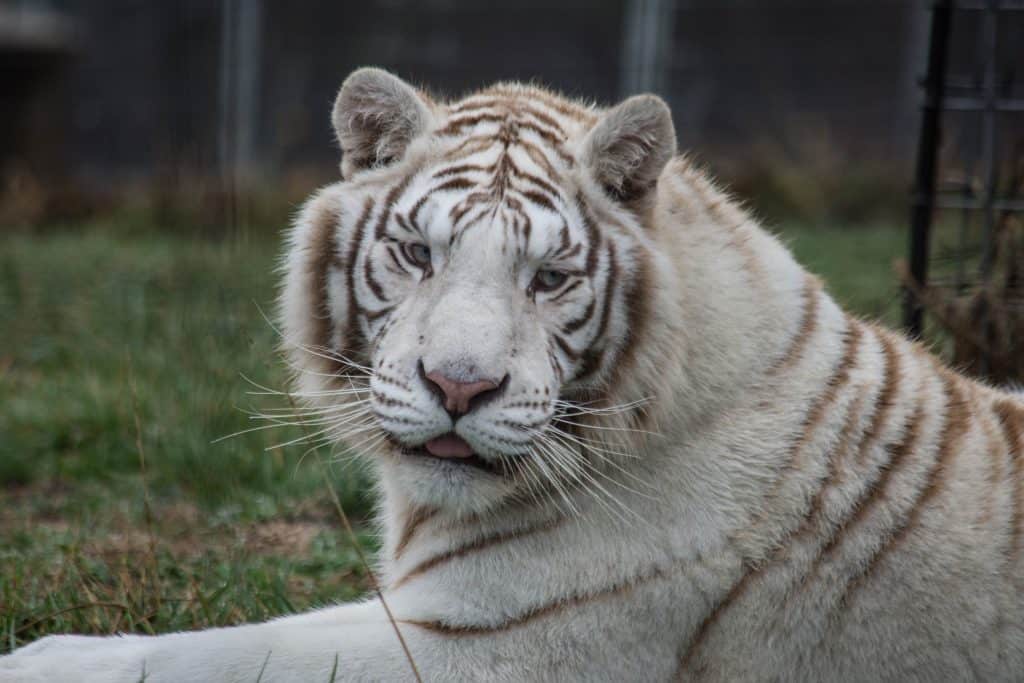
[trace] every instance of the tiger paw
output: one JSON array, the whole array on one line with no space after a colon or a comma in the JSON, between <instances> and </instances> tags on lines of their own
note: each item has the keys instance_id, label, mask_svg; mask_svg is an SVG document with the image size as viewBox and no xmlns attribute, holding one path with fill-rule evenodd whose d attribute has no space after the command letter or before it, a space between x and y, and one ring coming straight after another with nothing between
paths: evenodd
<instances>
[{"instance_id":1,"label":"tiger paw","mask_svg":"<svg viewBox=\"0 0 1024 683\"><path fill-rule=\"evenodd\" d=\"M136 683L141 680L150 680L145 671L145 658L147 654L147 638L138 636L99 637L59 635L41 639L6 656L0 657L0 683L74 682L79 683Z\"/></svg>"}]
</instances>

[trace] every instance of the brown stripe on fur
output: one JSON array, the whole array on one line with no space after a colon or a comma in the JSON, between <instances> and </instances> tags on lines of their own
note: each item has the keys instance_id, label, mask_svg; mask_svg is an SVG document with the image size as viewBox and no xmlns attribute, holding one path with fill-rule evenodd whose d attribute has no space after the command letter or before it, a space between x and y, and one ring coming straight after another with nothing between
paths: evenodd
<instances>
[{"instance_id":1,"label":"brown stripe on fur","mask_svg":"<svg viewBox=\"0 0 1024 683\"><path fill-rule=\"evenodd\" d=\"M580 365L574 379L581 381L586 380L599 371L603 365L605 354L603 349L588 348L583 351Z\"/></svg>"},{"instance_id":2,"label":"brown stripe on fur","mask_svg":"<svg viewBox=\"0 0 1024 683\"><path fill-rule=\"evenodd\" d=\"M516 146L526 152L530 159L541 168L548 177L553 178L557 178L558 174L556 170L542 150L531 142L523 140L520 140Z\"/></svg>"},{"instance_id":3,"label":"brown stripe on fur","mask_svg":"<svg viewBox=\"0 0 1024 683\"><path fill-rule=\"evenodd\" d=\"M623 296L626 334L621 347L618 352L618 358L614 370L613 382L634 367L638 342L645 336L651 313L652 304L649 253L636 246L632 251L633 271L628 279ZM650 395L656 395L653 387Z\"/></svg>"},{"instance_id":4,"label":"brown stripe on fur","mask_svg":"<svg viewBox=\"0 0 1024 683\"><path fill-rule=\"evenodd\" d=\"M563 215L562 220L562 224L559 230L559 246L555 254L562 254L568 250L570 242L570 232L568 223Z\"/></svg>"},{"instance_id":5,"label":"brown stripe on fur","mask_svg":"<svg viewBox=\"0 0 1024 683\"><path fill-rule=\"evenodd\" d=\"M553 197L561 199L562 195L558 189L550 183L534 174L524 171L513 165L512 170L514 176L529 183L533 184Z\"/></svg>"},{"instance_id":6,"label":"brown stripe on fur","mask_svg":"<svg viewBox=\"0 0 1024 683\"><path fill-rule=\"evenodd\" d=\"M565 149L563 144L564 140L556 133L537 125L526 123L518 123L518 129L532 132L544 140L549 144L551 149L562 161L567 166L571 168L574 164L574 159ZM522 144L522 137L517 137L517 144Z\"/></svg>"},{"instance_id":7,"label":"brown stripe on fur","mask_svg":"<svg viewBox=\"0 0 1024 683\"><path fill-rule=\"evenodd\" d=\"M568 259L578 254L582 249L582 243L577 242L564 251L560 250L554 254L554 258L559 258ZM581 274L585 274L584 270Z\"/></svg>"},{"instance_id":8,"label":"brown stripe on fur","mask_svg":"<svg viewBox=\"0 0 1024 683\"><path fill-rule=\"evenodd\" d=\"M586 233L589 241L585 267L585 270L588 277L592 277L596 271L601 241L601 235L581 195L577 195L577 201Z\"/></svg>"},{"instance_id":9,"label":"brown stripe on fur","mask_svg":"<svg viewBox=\"0 0 1024 683\"><path fill-rule=\"evenodd\" d=\"M556 302L562 299L582 285L582 280L576 280L569 285L564 289L556 295L549 300L552 302Z\"/></svg>"},{"instance_id":10,"label":"brown stripe on fur","mask_svg":"<svg viewBox=\"0 0 1024 683\"><path fill-rule=\"evenodd\" d=\"M522 231L524 243L528 246L532 231L532 221L528 215L524 212L520 212L520 216L522 220Z\"/></svg>"},{"instance_id":11,"label":"brown stripe on fur","mask_svg":"<svg viewBox=\"0 0 1024 683\"><path fill-rule=\"evenodd\" d=\"M596 301L592 298L589 304L580 316L567 322L561 329L564 334L569 335L574 333L584 326L591 318L595 309ZM572 284L577 286L582 281L578 280Z\"/></svg>"},{"instance_id":12,"label":"brown stripe on fur","mask_svg":"<svg viewBox=\"0 0 1024 683\"><path fill-rule=\"evenodd\" d=\"M962 438L969 428L973 417L963 391L957 385L960 379L951 372L944 371L945 392L948 397L944 428L939 440L939 451L927 475L926 483L919 491L908 513L892 532L887 543L880 546L859 575L848 584L840 604L845 604L853 594L868 581L880 562L902 545L920 522L921 515L933 499L942 492L947 479L952 459L956 454ZM918 422L913 425L915 441L918 434ZM917 420L923 407L919 403Z\"/></svg>"},{"instance_id":13,"label":"brown stripe on fur","mask_svg":"<svg viewBox=\"0 0 1024 683\"><path fill-rule=\"evenodd\" d=\"M559 130L550 130L538 121L531 121L525 118L503 113L481 113L472 115L452 118L444 127L437 131L436 135L443 136L459 135L465 128L475 127L481 123L495 123L502 124L502 132L512 137L508 142L514 144L521 138L519 131L524 130L532 132L550 144L555 152L563 157L568 157L563 148L565 140L564 133Z\"/></svg>"},{"instance_id":14,"label":"brown stripe on fur","mask_svg":"<svg viewBox=\"0 0 1024 683\"><path fill-rule=\"evenodd\" d=\"M453 230L458 227L463 218L471 211L480 204L474 200L475 195L471 195L462 201L452 206L450 213L450 217Z\"/></svg>"},{"instance_id":15,"label":"brown stripe on fur","mask_svg":"<svg viewBox=\"0 0 1024 683\"><path fill-rule=\"evenodd\" d=\"M863 327L853 318L847 318L848 326L842 335L842 353L833 371L824 384L824 390L813 399L804 418L801 433L789 449L789 457L776 477L772 488L766 495L762 507L763 513L756 521L761 522L770 512L772 501L776 500L783 485L793 473L800 473L804 468L803 456L807 445L830 410L840 391L849 380L850 374L859 353Z\"/></svg>"},{"instance_id":16,"label":"brown stripe on fur","mask_svg":"<svg viewBox=\"0 0 1024 683\"><path fill-rule=\"evenodd\" d=\"M368 256L364 261L364 278L370 290L377 299L382 302L387 302L388 300L383 289L376 279L373 272L372 260Z\"/></svg>"},{"instance_id":17,"label":"brown stripe on fur","mask_svg":"<svg viewBox=\"0 0 1024 683\"><path fill-rule=\"evenodd\" d=\"M314 291L313 318L316 322L315 345L324 349L331 348L332 342L333 323L328 300L328 278L330 266L341 261L335 237L339 217L334 211L322 210L316 216L310 248L314 256L310 273L315 284ZM364 224L372 207L372 201L368 199L368 204L359 221ZM335 372L341 370L339 362L332 362L331 372Z\"/></svg>"},{"instance_id":18,"label":"brown stripe on fur","mask_svg":"<svg viewBox=\"0 0 1024 683\"><path fill-rule=\"evenodd\" d=\"M680 656L675 679L680 680L685 680L683 674L687 671L706 640L713 626L724 612L745 592L753 577L759 573L760 569L757 565L745 565L745 572L724 597L720 600L704 618L691 638L684 653Z\"/></svg>"},{"instance_id":19,"label":"brown stripe on fur","mask_svg":"<svg viewBox=\"0 0 1024 683\"><path fill-rule=\"evenodd\" d=\"M839 464L843 462L859 443L854 441L854 432L862 416L861 412L867 400L866 388L862 386L852 401L835 447L829 450L826 459L826 472L821 485L811 502L803 525L793 536L802 537L813 532L823 513L825 493L835 487Z\"/></svg>"},{"instance_id":20,"label":"brown stripe on fur","mask_svg":"<svg viewBox=\"0 0 1024 683\"><path fill-rule=\"evenodd\" d=\"M827 492L836 488L841 480L839 469L843 462L857 452L864 432L854 434L863 416L862 412L869 399L870 386L861 384L858 388L857 392L850 405L836 444L826 455L826 471L806 513L803 523L791 537L792 541L813 535L824 515L824 500ZM790 601L797 594L788 590L782 610L788 609ZM793 542L781 547L775 557L787 553ZM809 582L811 574L799 579L799 584L806 586Z\"/></svg>"},{"instance_id":21,"label":"brown stripe on fur","mask_svg":"<svg viewBox=\"0 0 1024 683\"><path fill-rule=\"evenodd\" d=\"M585 122L591 125L597 121L597 116L592 112L582 107L567 102L549 93L542 91L535 91L530 93L530 98L542 103L546 106L558 113L569 118Z\"/></svg>"},{"instance_id":22,"label":"brown stripe on fur","mask_svg":"<svg viewBox=\"0 0 1024 683\"><path fill-rule=\"evenodd\" d=\"M387 224L396 201L409 185L412 179L414 174L410 173L405 176L399 183L390 189L385 198L383 210L377 224L375 231L375 236L378 240L382 239L385 235Z\"/></svg>"},{"instance_id":23,"label":"brown stripe on fur","mask_svg":"<svg viewBox=\"0 0 1024 683\"><path fill-rule=\"evenodd\" d=\"M416 508L405 521L403 528L400 534L394 550L393 557L396 561L404 553L419 527L426 522L438 514L438 509Z\"/></svg>"},{"instance_id":24,"label":"brown stripe on fur","mask_svg":"<svg viewBox=\"0 0 1024 683\"><path fill-rule=\"evenodd\" d=\"M458 637L486 635L509 630L562 611L602 600L624 595L645 584L668 576L669 571L655 567L644 574L618 582L604 589L589 593L566 597L535 607L496 625L461 625L435 621L402 620L401 622L419 627L440 635Z\"/></svg>"},{"instance_id":25,"label":"brown stripe on fur","mask_svg":"<svg viewBox=\"0 0 1024 683\"><path fill-rule=\"evenodd\" d=\"M1024 408L1006 399L1000 399L994 406L1007 444L1011 470L1009 481L1012 487L1013 509L1011 521L1011 543L1010 556L1011 566L1015 566L1020 550L1022 526L1024 522L1024 509L1022 509L1021 477L1024 466L1024 447L1021 442L1024 435Z\"/></svg>"},{"instance_id":26,"label":"brown stripe on fur","mask_svg":"<svg viewBox=\"0 0 1024 683\"><path fill-rule=\"evenodd\" d=\"M573 378L578 381L583 381L599 371L607 357L602 341L607 328L615 293L613 288L616 286L619 274L615 256L616 252L613 242L609 241L607 247L609 269L604 291L604 296L596 329L588 348L583 349L580 355L582 362ZM591 256L595 253L597 249L591 248ZM623 349L628 348L629 340L625 343Z\"/></svg>"},{"instance_id":27,"label":"brown stripe on fur","mask_svg":"<svg viewBox=\"0 0 1024 683\"><path fill-rule=\"evenodd\" d=\"M863 463L871 450L867 447L873 444L894 406L894 400L901 378L902 369L900 357L892 340L887 333L876 328L875 332L882 346L884 367L883 372L883 385L876 401L875 415L862 441L863 446L859 452L858 463Z\"/></svg>"},{"instance_id":28,"label":"brown stripe on fur","mask_svg":"<svg viewBox=\"0 0 1024 683\"><path fill-rule=\"evenodd\" d=\"M1006 477L1003 458L1008 446L1001 431L997 428L991 414L986 411L978 415L979 423L984 434L988 464L988 482L989 486L985 496L983 509L978 521L979 525L986 526L992 521L996 503L995 496ZM972 391L972 400L977 401L978 397Z\"/></svg>"},{"instance_id":29,"label":"brown stripe on fur","mask_svg":"<svg viewBox=\"0 0 1024 683\"><path fill-rule=\"evenodd\" d=\"M409 173L400 182L389 190L384 200L383 208L374 231L374 235L377 240L381 240L385 237L387 223L392 213L394 204L411 182L413 174ZM364 262L363 274L368 286L378 300L384 302L388 301L382 288L374 276L371 260L368 256ZM354 265L354 261L348 265L348 274L353 277L349 282L350 290L350 302L355 303L352 287L354 283ZM356 248L357 250L363 238L360 234ZM358 306L350 306L350 321L352 311L358 308Z\"/></svg>"},{"instance_id":30,"label":"brown stripe on fur","mask_svg":"<svg viewBox=\"0 0 1024 683\"><path fill-rule=\"evenodd\" d=\"M440 136L446 136L459 135L466 127L474 127L480 123L486 122L493 123L503 123L507 117L496 113L487 112L463 116L457 116L450 119L445 126L435 133Z\"/></svg>"},{"instance_id":31,"label":"brown stripe on fur","mask_svg":"<svg viewBox=\"0 0 1024 683\"><path fill-rule=\"evenodd\" d=\"M833 530L802 582L804 586L808 586L826 560L831 559L851 525L856 525L866 512L869 502L873 501L883 487L892 470L892 459L888 462L882 462L870 475L876 478L869 484L867 489L854 503L850 512ZM876 329L876 334L882 344L884 357L888 359L884 371L883 388L877 400L874 416L861 441L857 460L863 462L871 448L875 445L879 434L891 411L891 396L885 403L883 395L891 377L899 374L899 363L897 353L890 338ZM917 436L910 433L910 426L919 424L921 407L920 403L908 423L904 423L904 437L896 450L902 450L910 437L916 440ZM892 453L893 449L888 444L884 447L888 453Z\"/></svg>"},{"instance_id":32,"label":"brown stripe on fur","mask_svg":"<svg viewBox=\"0 0 1024 683\"><path fill-rule=\"evenodd\" d=\"M728 243L742 255L745 268L753 285L760 286L766 276L759 254L750 244L753 235L745 229L744 224L740 223L731 227L731 234Z\"/></svg>"},{"instance_id":33,"label":"brown stripe on fur","mask_svg":"<svg viewBox=\"0 0 1024 683\"><path fill-rule=\"evenodd\" d=\"M520 193L523 197L531 202L552 212L557 212L556 208L549 198L540 192L530 190Z\"/></svg>"},{"instance_id":34,"label":"brown stripe on fur","mask_svg":"<svg viewBox=\"0 0 1024 683\"><path fill-rule=\"evenodd\" d=\"M723 225L730 223L734 217L726 215L721 209L729 204L728 196L716 188L705 175L698 174L689 178L689 188L696 197L700 208L712 223Z\"/></svg>"},{"instance_id":35,"label":"brown stripe on fur","mask_svg":"<svg viewBox=\"0 0 1024 683\"><path fill-rule=\"evenodd\" d=\"M357 346L357 340L361 340L362 336L359 325L358 317L360 308L356 300L355 287L355 267L365 234L368 223L374 207L374 201L371 197L367 199L364 205L364 210L354 229L345 258L345 274L348 297L348 312L346 324L346 332L353 346ZM326 302L326 270L323 274L323 295ZM330 348L329 338L323 347ZM330 320L329 312L325 312L326 317Z\"/></svg>"},{"instance_id":36,"label":"brown stripe on fur","mask_svg":"<svg viewBox=\"0 0 1024 683\"><path fill-rule=\"evenodd\" d=\"M477 164L461 164L436 171L431 178L437 179L469 172L477 172L490 173L494 171L495 165L491 165L485 166Z\"/></svg>"},{"instance_id":37,"label":"brown stripe on fur","mask_svg":"<svg viewBox=\"0 0 1024 683\"><path fill-rule=\"evenodd\" d=\"M916 448L920 437L920 425L924 415L924 402L920 399L912 415L906 424L904 434L899 444L895 445L887 444L885 449L889 457L888 461L880 464L880 474L868 488L866 492L855 502L853 512L839 526L822 552L823 559L833 556L846 537L855 532L871 510L883 499L890 499L888 488L894 472L899 469L905 457Z\"/></svg>"},{"instance_id":38,"label":"brown stripe on fur","mask_svg":"<svg viewBox=\"0 0 1024 683\"><path fill-rule=\"evenodd\" d=\"M394 308L394 306L386 306L382 309L376 310L363 309L363 315L369 323L373 323L390 313Z\"/></svg>"},{"instance_id":39,"label":"brown stripe on fur","mask_svg":"<svg viewBox=\"0 0 1024 683\"><path fill-rule=\"evenodd\" d=\"M553 129L565 139L566 133L563 127L557 120L545 113L525 103L519 103L519 111L528 114L544 125Z\"/></svg>"},{"instance_id":40,"label":"brown stripe on fur","mask_svg":"<svg viewBox=\"0 0 1024 683\"><path fill-rule=\"evenodd\" d=\"M470 96L469 101L463 101L451 106L449 110L451 114L459 114L464 112L501 106L505 105L508 100L504 98L494 97L481 98L477 99L477 96Z\"/></svg>"},{"instance_id":41,"label":"brown stripe on fur","mask_svg":"<svg viewBox=\"0 0 1024 683\"><path fill-rule=\"evenodd\" d=\"M403 576L392 583L390 589L396 589L413 579L452 560L468 556L494 547L506 543L540 533L545 533L558 527L566 520L563 516L523 528L485 536L472 542L450 550L428 559L416 565Z\"/></svg>"},{"instance_id":42,"label":"brown stripe on fur","mask_svg":"<svg viewBox=\"0 0 1024 683\"><path fill-rule=\"evenodd\" d=\"M454 148L446 153L444 158L449 161L457 161L489 149L497 143L496 139L491 135L479 135L470 137L466 139Z\"/></svg>"},{"instance_id":43,"label":"brown stripe on fur","mask_svg":"<svg viewBox=\"0 0 1024 683\"><path fill-rule=\"evenodd\" d=\"M478 185L467 178L457 177L446 181L430 189L425 197L436 192L454 191L470 189Z\"/></svg>"},{"instance_id":44,"label":"brown stripe on fur","mask_svg":"<svg viewBox=\"0 0 1024 683\"><path fill-rule=\"evenodd\" d=\"M408 232L413 233L418 233L418 230L414 228L410 221L404 216L400 213L394 212L396 223L401 227Z\"/></svg>"},{"instance_id":45,"label":"brown stripe on fur","mask_svg":"<svg viewBox=\"0 0 1024 683\"><path fill-rule=\"evenodd\" d=\"M787 468L793 470L802 470L798 457L831 408L839 392L848 382L859 352L863 333L863 329L859 322L848 317L848 328L843 335L843 354L834 371L825 383L825 390L812 405L805 418L802 433L794 445L791 460Z\"/></svg>"},{"instance_id":46,"label":"brown stripe on fur","mask_svg":"<svg viewBox=\"0 0 1024 683\"><path fill-rule=\"evenodd\" d=\"M408 275L409 273L408 269L404 265L401 261L396 254L395 249L389 245L386 249L387 254L389 255L395 267L399 269L402 273Z\"/></svg>"},{"instance_id":47,"label":"brown stripe on fur","mask_svg":"<svg viewBox=\"0 0 1024 683\"><path fill-rule=\"evenodd\" d=\"M613 242L607 241L607 255L608 269L604 292L604 297L592 345L597 344L605 335L608 325L614 300L615 289L618 285L619 271L616 255L616 249Z\"/></svg>"},{"instance_id":48,"label":"brown stripe on fur","mask_svg":"<svg viewBox=\"0 0 1024 683\"><path fill-rule=\"evenodd\" d=\"M484 100L480 100L458 104L450 109L452 114L461 114L471 111L478 111L484 109L507 109L517 114L526 114L535 118L542 123L557 130L561 135L565 136L565 131L559 122L552 117L524 102L519 97L494 97Z\"/></svg>"},{"instance_id":49,"label":"brown stripe on fur","mask_svg":"<svg viewBox=\"0 0 1024 683\"><path fill-rule=\"evenodd\" d=\"M416 230L421 232L419 224L419 213L430 197L431 193L427 192L416 201L410 210L408 215L410 223L416 228Z\"/></svg>"},{"instance_id":50,"label":"brown stripe on fur","mask_svg":"<svg viewBox=\"0 0 1024 683\"><path fill-rule=\"evenodd\" d=\"M811 337L817 328L818 324L818 316L821 298L819 294L820 286L816 277L807 274L802 294L804 302L800 325L787 350L783 355L772 367L768 373L773 374L778 374L795 364L801 359Z\"/></svg>"},{"instance_id":51,"label":"brown stripe on fur","mask_svg":"<svg viewBox=\"0 0 1024 683\"><path fill-rule=\"evenodd\" d=\"M566 340L559 335L555 334L553 338L555 342L563 354L573 363L580 358L580 352L571 347Z\"/></svg>"},{"instance_id":52,"label":"brown stripe on fur","mask_svg":"<svg viewBox=\"0 0 1024 683\"><path fill-rule=\"evenodd\" d=\"M805 418L803 431L791 448L791 454L785 469L794 470L800 469L797 460L804 447L834 401L840 390L847 383L859 353L863 330L861 325L850 317L848 330L843 335L844 351L832 374L825 384L825 389L815 400ZM687 670L713 626L721 616L747 589L753 578L767 569L787 547L786 541L807 530L810 521L820 508L820 499L830 477L830 468L822 478L821 485L800 527L790 533L778 544L770 557L760 564L751 563L742 577L704 619L691 640L686 653L682 656L679 667L680 674ZM767 495L770 500L779 487L780 477L774 492Z\"/></svg>"}]
</instances>

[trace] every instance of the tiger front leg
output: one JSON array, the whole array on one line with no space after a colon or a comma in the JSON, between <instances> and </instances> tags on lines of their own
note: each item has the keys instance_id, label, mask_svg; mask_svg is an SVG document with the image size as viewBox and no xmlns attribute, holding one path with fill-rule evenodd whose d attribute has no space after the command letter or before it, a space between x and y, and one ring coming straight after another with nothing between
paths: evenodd
<instances>
[{"instance_id":1,"label":"tiger front leg","mask_svg":"<svg viewBox=\"0 0 1024 683\"><path fill-rule=\"evenodd\" d=\"M397 681L414 680L412 666L391 624L376 602L336 607L260 624L154 636L114 636L110 637L50 636L0 658L0 683L72 682L94 683L188 683L205 681L282 683L379 680ZM426 642L427 634L407 625L402 632L426 681L426 670L437 670L439 651Z\"/></svg>"}]
</instances>

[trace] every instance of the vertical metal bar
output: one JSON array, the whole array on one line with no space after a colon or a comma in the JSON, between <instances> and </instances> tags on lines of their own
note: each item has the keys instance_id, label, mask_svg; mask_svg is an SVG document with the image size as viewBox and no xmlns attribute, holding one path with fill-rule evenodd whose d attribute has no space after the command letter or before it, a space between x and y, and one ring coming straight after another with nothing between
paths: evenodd
<instances>
[{"instance_id":1,"label":"vertical metal bar","mask_svg":"<svg viewBox=\"0 0 1024 683\"><path fill-rule=\"evenodd\" d=\"M924 103L922 109L922 122L919 140L911 212L910 275L919 286L926 286L929 249L929 237L934 201L942 103L944 88L948 42L952 7L950 0L940 0L933 5ZM923 307L909 288L904 294L904 318L906 327L912 336L920 336L923 328Z\"/></svg>"},{"instance_id":2,"label":"vertical metal bar","mask_svg":"<svg viewBox=\"0 0 1024 683\"><path fill-rule=\"evenodd\" d=\"M623 42L620 75L620 96L627 96L642 92L661 92L665 85L667 69L670 61L674 10L674 0L628 0L625 10L625 31Z\"/></svg>"},{"instance_id":3,"label":"vertical metal bar","mask_svg":"<svg viewBox=\"0 0 1024 683\"><path fill-rule=\"evenodd\" d=\"M235 171L237 148L234 132L237 120L237 99L235 95L237 85L235 64L236 22L236 0L221 0L221 23L219 81L218 144L221 181L221 192L219 200L227 233L233 235L237 218Z\"/></svg>"},{"instance_id":4,"label":"vertical metal bar","mask_svg":"<svg viewBox=\"0 0 1024 683\"><path fill-rule=\"evenodd\" d=\"M994 257L996 236L994 235L995 219L994 204L998 185L997 168L998 162L996 146L997 128L997 71L998 67L997 20L997 0L989 0L983 15L982 38L985 51L985 59L983 89L984 107L982 115L982 165L985 175L983 192L983 223L984 227L980 268L980 277L983 285L988 282Z\"/></svg>"},{"instance_id":5,"label":"vertical metal bar","mask_svg":"<svg viewBox=\"0 0 1024 683\"><path fill-rule=\"evenodd\" d=\"M223 177L227 177L233 167L234 159L234 137L231 132L234 127L234 98L235 72L233 60L235 53L235 21L234 2L230 0L221 0L221 15L219 56L218 121L218 159Z\"/></svg>"},{"instance_id":6,"label":"vertical metal bar","mask_svg":"<svg viewBox=\"0 0 1024 683\"><path fill-rule=\"evenodd\" d=\"M255 172L254 166L257 162L257 127L260 99L260 79L262 72L261 56L262 40L262 0L243 0L238 7L238 18L235 61L237 74L236 101L236 148L237 168L244 181L250 181Z\"/></svg>"}]
</instances>

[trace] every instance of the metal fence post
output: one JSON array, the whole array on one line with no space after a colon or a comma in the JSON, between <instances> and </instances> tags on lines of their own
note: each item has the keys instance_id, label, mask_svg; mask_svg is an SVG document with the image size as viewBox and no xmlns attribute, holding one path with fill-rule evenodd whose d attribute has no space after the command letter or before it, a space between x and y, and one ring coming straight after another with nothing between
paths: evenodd
<instances>
[{"instance_id":1,"label":"metal fence post","mask_svg":"<svg viewBox=\"0 0 1024 683\"><path fill-rule=\"evenodd\" d=\"M924 84L925 92L921 128L918 147L911 213L910 275L918 286L926 286L929 249L929 241L936 186L938 144L940 137L941 110L944 92L947 53L952 5L949 0L941 0L933 5L932 12L927 72ZM908 288L904 293L904 322L909 333L915 337L920 336L923 329L923 306Z\"/></svg>"}]
</instances>

